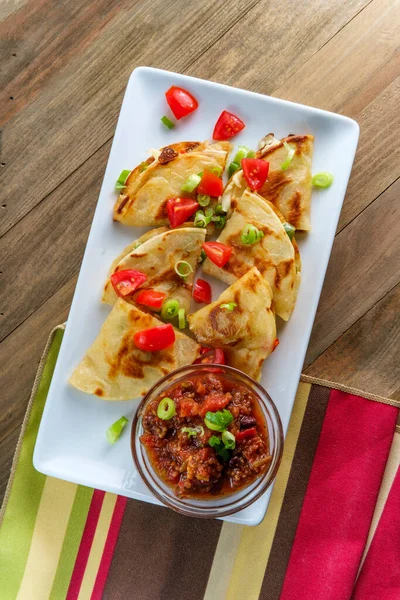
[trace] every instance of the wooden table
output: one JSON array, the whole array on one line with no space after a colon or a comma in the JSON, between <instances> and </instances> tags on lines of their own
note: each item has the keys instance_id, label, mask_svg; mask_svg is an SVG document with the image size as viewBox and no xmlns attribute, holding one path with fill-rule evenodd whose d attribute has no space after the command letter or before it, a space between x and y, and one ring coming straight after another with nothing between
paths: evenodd
<instances>
[{"instance_id":1,"label":"wooden table","mask_svg":"<svg viewBox=\"0 0 400 600\"><path fill-rule=\"evenodd\" d=\"M199 0L147 0L140 2L73 0L55 3L49 0L4 0L0 5L1 158L0 245L0 492L2 496L38 362L52 326L66 320L129 72L139 65L151 65L342 113L357 120L361 128L360 142L305 363L306 373L387 396L400 397L399 345L400 327L400 76L400 5L398 0L280 0Z\"/></svg>"}]
</instances>

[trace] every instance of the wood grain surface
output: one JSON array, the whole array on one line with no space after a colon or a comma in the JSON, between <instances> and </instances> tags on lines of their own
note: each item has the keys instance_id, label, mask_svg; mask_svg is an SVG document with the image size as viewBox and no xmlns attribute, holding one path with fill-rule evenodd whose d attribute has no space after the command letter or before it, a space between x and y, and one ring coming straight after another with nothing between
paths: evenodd
<instances>
[{"instance_id":1,"label":"wood grain surface","mask_svg":"<svg viewBox=\"0 0 400 600\"><path fill-rule=\"evenodd\" d=\"M399 143L400 123L400 0L311 0L307 2L260 0L202 0L196 4L180 0L123 1L107 0L72 0L56 3L49 0L4 0L0 5L0 179L0 499L4 490L15 446L41 353L52 326L66 320L98 195L124 90L130 73L136 66L145 65L172 70L338 112L358 120L361 129L360 142L305 363L306 373L397 398L400 393L400 147Z\"/></svg>"}]
</instances>

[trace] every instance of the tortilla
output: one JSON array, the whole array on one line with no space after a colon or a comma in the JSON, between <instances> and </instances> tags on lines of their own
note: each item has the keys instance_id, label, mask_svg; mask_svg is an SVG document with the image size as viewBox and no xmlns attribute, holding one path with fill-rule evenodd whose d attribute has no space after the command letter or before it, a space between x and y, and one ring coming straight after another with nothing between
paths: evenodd
<instances>
[{"instance_id":1,"label":"tortilla","mask_svg":"<svg viewBox=\"0 0 400 600\"><path fill-rule=\"evenodd\" d=\"M145 352L138 349L133 342L133 335L138 331L162 325L161 321L149 314L143 312L119 298L104 323L98 336L70 378L69 383L81 391L98 396L106 400L127 400L136 398L146 393L159 379L178 367L191 364L199 354L199 346L190 338L179 331L175 330L176 341L173 345L159 352Z\"/></svg>"},{"instance_id":2,"label":"tortilla","mask_svg":"<svg viewBox=\"0 0 400 600\"><path fill-rule=\"evenodd\" d=\"M264 361L274 349L276 336L276 326L274 314L272 307L272 290L268 283L255 266L221 294L218 300L206 306L188 317L190 329L200 344L223 349L229 365L240 369L255 379L260 379L262 365ZM231 302L236 304L232 311L220 306Z\"/></svg>"},{"instance_id":3,"label":"tortilla","mask_svg":"<svg viewBox=\"0 0 400 600\"><path fill-rule=\"evenodd\" d=\"M125 187L116 202L114 209L114 220L130 226L156 226L169 224L166 212L166 201L170 198L182 196L196 198L196 192L188 193L181 190L183 184L190 175L199 173L207 169L218 167L225 169L225 165L230 146L228 142L211 143L207 141L202 143L198 142L181 142L161 149L157 157L151 157L146 161L147 167L143 171L143 164L137 167L129 174Z\"/></svg>"},{"instance_id":4,"label":"tortilla","mask_svg":"<svg viewBox=\"0 0 400 600\"><path fill-rule=\"evenodd\" d=\"M206 230L193 227L184 227L171 230L160 228L154 231L155 235L151 236L149 232L128 246L112 264L109 274L126 269L135 269L146 274L148 279L140 288L140 290L149 288L166 293L169 299L177 299L184 310L189 311L193 280L200 256L202 244L205 240ZM117 296L109 278L104 287L102 302L113 304L117 301ZM175 263L183 259L190 264L193 270L184 280L175 272ZM134 303L139 291L124 298L127 302Z\"/></svg>"},{"instance_id":5,"label":"tortilla","mask_svg":"<svg viewBox=\"0 0 400 600\"><path fill-rule=\"evenodd\" d=\"M314 137L310 135L291 135L281 140L276 139L273 134L269 134L260 141L260 150L256 153L257 158L262 158L269 162L269 171L267 180L258 192L261 196L276 206L287 222L300 230L310 230L310 220L312 181L312 161ZM247 186L242 170L235 173L228 183L222 199L222 204L225 210L228 210L230 203L242 195ZM287 158L288 152L284 145L285 142L290 146L295 148L295 153L287 169L282 171L281 166Z\"/></svg>"},{"instance_id":6,"label":"tortilla","mask_svg":"<svg viewBox=\"0 0 400 600\"><path fill-rule=\"evenodd\" d=\"M246 273L251 267L256 266L271 286L276 313L284 320L288 320L294 308L301 276L300 271L301 265L296 244L296 250L285 230L282 222L283 218L272 204L266 201L256 193L246 190L240 198L233 203L233 211L224 229L219 236L218 241L232 248L232 253L230 258L223 268L218 268L208 257L203 264L203 270L230 285ZM260 241L250 245L245 245L241 240L241 234L247 224L252 224L265 234Z\"/></svg>"}]
</instances>

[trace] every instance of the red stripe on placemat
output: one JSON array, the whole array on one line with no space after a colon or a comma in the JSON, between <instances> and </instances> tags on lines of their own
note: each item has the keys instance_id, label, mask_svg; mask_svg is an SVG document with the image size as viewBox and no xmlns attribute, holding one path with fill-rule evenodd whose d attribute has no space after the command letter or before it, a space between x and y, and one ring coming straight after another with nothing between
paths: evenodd
<instances>
[{"instance_id":1,"label":"red stripe on placemat","mask_svg":"<svg viewBox=\"0 0 400 600\"><path fill-rule=\"evenodd\" d=\"M76 600L79 594L80 588L85 571L93 540L98 522L105 494L105 492L97 490L94 490L85 525L77 556L72 574L71 579L66 598L66 600Z\"/></svg>"},{"instance_id":2,"label":"red stripe on placemat","mask_svg":"<svg viewBox=\"0 0 400 600\"><path fill-rule=\"evenodd\" d=\"M126 497L118 496L113 514L102 557L100 563L98 572L91 597L91 600L101 600L104 588L108 575L114 553L115 548L126 505L127 499Z\"/></svg>"},{"instance_id":3,"label":"red stripe on placemat","mask_svg":"<svg viewBox=\"0 0 400 600\"><path fill-rule=\"evenodd\" d=\"M372 517L394 433L398 412L398 408L374 402L332 389L298 525L280 600L348 600L351 595L359 564L366 541Z\"/></svg>"},{"instance_id":4,"label":"red stripe on placemat","mask_svg":"<svg viewBox=\"0 0 400 600\"><path fill-rule=\"evenodd\" d=\"M398 600L400 596L400 469L399 469L391 488L368 553L365 560L352 596L353 600L369 600L373 599L386 600Z\"/></svg>"}]
</instances>

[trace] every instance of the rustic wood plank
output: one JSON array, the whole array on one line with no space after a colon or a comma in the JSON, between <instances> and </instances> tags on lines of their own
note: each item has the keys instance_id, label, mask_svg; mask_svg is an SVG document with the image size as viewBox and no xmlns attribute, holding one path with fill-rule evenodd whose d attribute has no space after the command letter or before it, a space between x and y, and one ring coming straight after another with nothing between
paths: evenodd
<instances>
[{"instance_id":1,"label":"rustic wood plank","mask_svg":"<svg viewBox=\"0 0 400 600\"><path fill-rule=\"evenodd\" d=\"M120 9L120 3L109 0L97 0L96 3L76 0L56 4L51 0L38 0L28 3L20 10L16 10L12 16L0 23L0 36L3 41L4 46L0 76L0 85L5 100L0 107L0 126L4 124L30 100L73 58L80 55L84 49L93 43L109 20L117 14Z\"/></svg>"},{"instance_id":2,"label":"rustic wood plank","mask_svg":"<svg viewBox=\"0 0 400 600\"><path fill-rule=\"evenodd\" d=\"M1 505L4 497L9 477L13 459L20 431L20 426L18 426L12 433L0 443L0 505Z\"/></svg>"},{"instance_id":3,"label":"rustic wood plank","mask_svg":"<svg viewBox=\"0 0 400 600\"><path fill-rule=\"evenodd\" d=\"M400 336L400 284L398 284L390 291L370 310L365 314L317 359L313 364L306 369L306 373L313 376L337 382L383 396L392 396L399 389L400 375L400 362L399 358Z\"/></svg>"},{"instance_id":4,"label":"rustic wood plank","mask_svg":"<svg viewBox=\"0 0 400 600\"><path fill-rule=\"evenodd\" d=\"M0 239L0 267L1 271L0 302L0 310L4 315L0 318L0 340L4 338L77 273L80 265L99 192L110 148L110 141L101 148L36 207L32 212L19 222ZM10 290L15 290L16 297L10 297Z\"/></svg>"},{"instance_id":5,"label":"rustic wood plank","mask_svg":"<svg viewBox=\"0 0 400 600\"><path fill-rule=\"evenodd\" d=\"M76 283L76 278L72 278L68 283L59 290L16 330L0 344L0 363L2 367L0 374L0 388L2 392L0 396L0 442L13 432L18 425L22 422L38 365L51 329L58 324L66 320Z\"/></svg>"},{"instance_id":6,"label":"rustic wood plank","mask_svg":"<svg viewBox=\"0 0 400 600\"><path fill-rule=\"evenodd\" d=\"M65 68L49 77L47 83L33 100L25 105L3 128L3 133L0 176L3 182L3 199L0 203L5 205L0 223L0 235L2 235L53 190L113 135L122 97L129 75L135 66L145 64L171 70L185 71L194 59L202 53L251 8L258 0L227 0L224 4L224 18L215 18L215 1L206 0L200 3L189 3L184 0L148 0L130 6L126 4L98 33L97 38L77 55L71 55ZM74 21L63 35L66 39L61 52L68 52L65 45L74 39ZM37 31L29 29L24 34L32 44ZM8 28L13 22L18 29L18 14L5 21ZM47 30L46 18L43 14L42 27ZM11 94L18 103L18 89ZM196 36L194 44L193 27L196 22ZM7 56L12 52L10 46Z\"/></svg>"},{"instance_id":7,"label":"rustic wood plank","mask_svg":"<svg viewBox=\"0 0 400 600\"><path fill-rule=\"evenodd\" d=\"M399 76L400 68L400 3L392 0L381 0L371 2L306 63L300 68L275 91L273 95L281 98L319 107L323 109L341 113L354 118Z\"/></svg>"},{"instance_id":8,"label":"rustic wood plank","mask_svg":"<svg viewBox=\"0 0 400 600\"><path fill-rule=\"evenodd\" d=\"M223 82L227 84L266 94L270 94L281 85L321 48L341 28L359 13L371 0L330 1L326 0L313 0L296 4L284 0L280 2L260 2L239 21L234 27L206 52L192 64L188 71L191 75Z\"/></svg>"},{"instance_id":9,"label":"rustic wood plank","mask_svg":"<svg viewBox=\"0 0 400 600\"><path fill-rule=\"evenodd\" d=\"M400 222L400 204L398 200L400 192L400 178L344 229L336 237L316 317L305 364L309 365L341 335L400 281L400 238L396 224Z\"/></svg>"}]
</instances>

